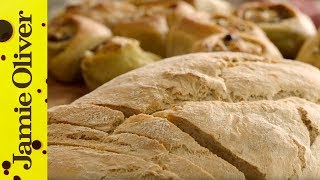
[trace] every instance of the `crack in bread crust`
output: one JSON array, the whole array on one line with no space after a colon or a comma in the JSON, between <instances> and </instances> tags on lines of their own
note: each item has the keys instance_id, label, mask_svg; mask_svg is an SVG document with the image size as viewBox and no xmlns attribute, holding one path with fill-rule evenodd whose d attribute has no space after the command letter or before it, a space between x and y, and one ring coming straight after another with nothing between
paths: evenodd
<instances>
[{"instance_id":1,"label":"crack in bread crust","mask_svg":"<svg viewBox=\"0 0 320 180\"><path fill-rule=\"evenodd\" d=\"M78 145L73 144L69 143L62 143L56 142L54 143L48 143L49 146L64 146L79 147L86 148L99 151L103 151L110 152L118 154L122 154L117 152L118 151L105 150L97 148L94 146Z\"/></svg>"},{"instance_id":2,"label":"crack in bread crust","mask_svg":"<svg viewBox=\"0 0 320 180\"><path fill-rule=\"evenodd\" d=\"M310 119L308 117L308 112L303 108L301 107L297 109L301 118L301 119L303 123L306 127L308 129L310 140L310 146L312 146L312 145L316 139L319 135L320 134L320 130L315 126L314 125Z\"/></svg>"},{"instance_id":3,"label":"crack in bread crust","mask_svg":"<svg viewBox=\"0 0 320 180\"><path fill-rule=\"evenodd\" d=\"M151 179L177 179L182 180L176 174L167 170L163 170L160 166L154 163L135 156L124 154L98 150L84 147L70 146L66 146L52 145L49 150L55 149L59 151L58 155L53 154L55 161L51 162L51 164L49 160L49 167L54 166L59 166L55 170L57 174L58 179L73 178L78 177L75 179L96 179L98 175L98 177L107 177L112 179L111 177L115 178L119 176L126 179L135 177L135 178L142 179L146 176L150 176ZM61 156L61 151L66 151L66 149L70 156L65 157ZM99 170L96 172L91 168L94 167L90 164L98 165L96 168ZM76 174L70 174L69 170L79 172ZM90 162L91 155L94 161ZM66 177L59 174L61 173L67 175ZM78 158L83 160L78 162L77 163ZM78 175L78 173L84 175L84 177ZM84 156L76 157L80 154ZM108 164L110 166L105 166L104 164ZM88 169L83 167L91 167Z\"/></svg>"},{"instance_id":4,"label":"crack in bread crust","mask_svg":"<svg viewBox=\"0 0 320 180\"><path fill-rule=\"evenodd\" d=\"M48 117L48 124L57 124L61 123L66 124L85 127L101 131L108 133L112 133L116 127L123 123L125 117L122 112L113 110L109 108L90 104L83 104L79 105L64 105L55 107L49 110Z\"/></svg>"},{"instance_id":5,"label":"crack in bread crust","mask_svg":"<svg viewBox=\"0 0 320 180\"><path fill-rule=\"evenodd\" d=\"M104 131L96 128L92 126L87 126L82 124L67 122L69 121L58 121L60 122L50 123L48 121L48 125L56 124L60 124L69 125L81 127L87 128L98 131L108 134L110 134L114 131L112 130L108 131ZM52 120L55 118L51 118Z\"/></svg>"},{"instance_id":6,"label":"crack in bread crust","mask_svg":"<svg viewBox=\"0 0 320 180\"><path fill-rule=\"evenodd\" d=\"M307 165L306 164L305 153L306 155L305 151L306 153L306 148L293 138L292 139L293 143L297 146L298 152L298 157L300 161L301 167L301 171L302 173L304 168L305 169Z\"/></svg>"},{"instance_id":7,"label":"crack in bread crust","mask_svg":"<svg viewBox=\"0 0 320 180\"><path fill-rule=\"evenodd\" d=\"M164 147L168 154L168 155L175 156L176 156L182 159L202 171L206 173L209 178L210 176L210 179L215 179L209 173L200 167L190 161L189 160L182 157L178 155L173 154L170 150L165 147L161 142L156 139L146 136L139 134L128 132L119 132L116 134L129 134L137 136L146 138L152 140L153 140L160 144ZM152 157L147 159L143 158L145 160L150 160L154 163L158 164L163 170L168 170L168 168L164 167L167 165L161 165L161 162L158 162L156 161L161 159L158 159L162 157L159 157L165 155L162 153L160 154L158 154ZM179 177L179 176L176 172L175 174ZM137 155L133 155L138 157L140 157ZM126 154L128 153L123 153ZM131 155L133 154L128 154Z\"/></svg>"},{"instance_id":8,"label":"crack in bread crust","mask_svg":"<svg viewBox=\"0 0 320 180\"><path fill-rule=\"evenodd\" d=\"M302 177L307 173L316 173L317 169L315 164L320 161L314 154L317 147L313 147L309 139L309 132L297 109L300 107L304 107L308 113L309 121L315 127L319 126L320 122L320 106L305 100L298 98L288 98L276 101L267 100L255 102L245 102L231 103L215 101L199 102L187 102L183 105L155 113L154 116L165 118L190 135L201 145L226 160L244 173L247 178L247 173L238 167L248 167L246 164L236 165L238 159L234 160L230 154L231 153L250 164L252 167L256 167L258 171L265 175L266 180L280 175L287 178L295 176ZM226 159L220 154L227 153L226 157L232 160ZM259 151L266 152L260 155ZM319 137L319 135L315 135L315 139ZM284 167L279 169L274 167ZM247 172L252 173L251 170ZM278 156L283 158L277 158Z\"/></svg>"},{"instance_id":9,"label":"crack in bread crust","mask_svg":"<svg viewBox=\"0 0 320 180\"><path fill-rule=\"evenodd\" d=\"M82 145L76 145L68 143L61 143L57 142L59 143L51 143L48 145L53 146L63 146L80 147L95 150L95 151L110 152L112 153L125 155L135 157L141 159L145 161L151 162L157 165L163 170L171 172L171 173L180 178L177 174L167 169L166 169L158 163L154 161L151 160L153 159L146 159L142 157L137 155L133 155L129 153L119 152L121 151L114 151L106 148L100 149L102 148L98 148L95 146L91 146L80 144ZM107 174L106 176L103 177L107 177ZM138 135L137 135L135 136L140 136Z\"/></svg>"},{"instance_id":10,"label":"crack in bread crust","mask_svg":"<svg viewBox=\"0 0 320 180\"><path fill-rule=\"evenodd\" d=\"M208 149L215 154L216 154L229 162L233 162L232 165L238 168L239 167L243 167L238 169L245 174L247 179L255 179L259 176L259 179L265 179L266 174L264 174L256 169L258 168L248 163L242 159L233 154L232 152L228 153L228 149L223 149L223 146L216 145L220 148L216 148L219 150L212 150L215 148L202 144L206 142L204 140L201 144L200 140L196 139L195 139L201 146ZM306 159L304 159L305 150L303 151L304 146L298 144L298 149L299 149L298 154L300 160L301 166L301 172L306 166ZM189 134L189 132L186 132L180 124L175 124L176 126L181 129L185 132ZM250 170L250 175L246 174L247 171L242 169L244 168L249 168ZM265 108L264 110L272 112L276 112L275 111L271 109ZM220 155L220 154L215 152L218 152L223 153L227 152L225 156L221 156ZM159 141L151 137L146 136L142 136L144 137L155 140L159 142ZM293 142L297 142L293 137L292 138ZM141 136L140 134L130 133L136 135ZM230 160L224 158L226 155ZM190 125L186 125L186 127L190 127ZM242 114L244 114L244 112L242 109ZM194 137L191 133L190 136ZM55 145L53 144L55 143L51 144L49 145ZM233 164L235 163L240 163L238 164ZM296 170L294 174L298 173L296 172ZM125 122L127 119L123 121ZM311 120L309 120L310 122L311 124ZM294 144L297 145L297 144L297 143ZM253 169L255 169L257 170L253 170ZM118 133L121 131L117 132Z\"/></svg>"},{"instance_id":11,"label":"crack in bread crust","mask_svg":"<svg viewBox=\"0 0 320 180\"><path fill-rule=\"evenodd\" d=\"M211 136L203 132L191 123L188 123L188 121L178 117L174 117L170 115L166 118L168 118L170 122L174 123L177 127L188 134L196 140L201 146L206 148L210 150L212 153L217 155L228 162L234 166L239 170L244 173L246 179L251 180L258 179L265 180L266 178L266 174L264 174L258 170L258 168L252 165L231 152L231 151L226 148L217 141ZM210 140L214 143L207 143L207 139L212 139ZM172 118L176 119L173 121L169 119L174 119Z\"/></svg>"},{"instance_id":12,"label":"crack in bread crust","mask_svg":"<svg viewBox=\"0 0 320 180\"><path fill-rule=\"evenodd\" d=\"M184 132L164 118L155 117L150 115L139 114L129 118L126 122L116 129L115 133L130 133L137 134L141 136L145 136L151 139L153 139L163 144L166 148L168 152L190 161L199 167L204 171L212 175L216 178L244 179L244 175L233 166L208 150L207 148L203 147L196 142L191 136Z\"/></svg>"},{"instance_id":13,"label":"crack in bread crust","mask_svg":"<svg viewBox=\"0 0 320 180\"><path fill-rule=\"evenodd\" d=\"M126 118L128 118L133 115L143 113L138 110L128 107L124 105L119 106L110 104L92 104L94 105L102 107L106 107L112 109L112 110L116 110L122 112Z\"/></svg>"},{"instance_id":14,"label":"crack in bread crust","mask_svg":"<svg viewBox=\"0 0 320 180\"><path fill-rule=\"evenodd\" d=\"M170 160L171 158L185 163L184 165L192 170L196 174L200 175L202 172L202 177L205 179L214 179L210 174L188 160L170 153L165 149L165 152L154 152L157 154L151 154L147 155L143 154L142 149L146 150L144 146L140 151L137 146L133 147L129 144L120 140L117 144L119 144L119 149L114 148L110 145L111 146L97 146L97 144L92 144L86 145L81 143L77 145L70 143L63 143L59 142L55 143L50 143L50 145L58 145L78 147L83 147L101 151L109 152L137 157L142 159L148 162L151 162L158 165L164 170L173 173L178 177L183 176L182 172L176 171L178 168L183 169L184 166L174 167ZM127 135L140 138L141 141L145 138L151 141L155 141L160 144L157 140L151 139L147 137L131 133L120 133L113 136L118 137L122 135ZM114 145L118 138L112 139L110 134L110 139L106 139L100 142L103 144L108 143ZM129 149L122 150L125 146L129 146ZM150 151L154 151L156 149L150 149ZM193 174L188 174L191 175Z\"/></svg>"},{"instance_id":15,"label":"crack in bread crust","mask_svg":"<svg viewBox=\"0 0 320 180\"><path fill-rule=\"evenodd\" d=\"M51 123L49 127L51 130L56 129L48 134L50 135L49 141L48 145L62 145L78 147L82 147L89 148L102 151L118 153L125 154L141 158L145 156L143 153L146 150L145 147L139 150L137 144L134 142L128 142L122 141L117 142L117 139L112 139L111 136L126 135L133 135L143 139L139 139L142 141L148 139L156 142L165 148L160 142L155 139L150 139L149 137L136 134L132 133L126 133L109 134L105 132L81 126L74 125L61 123ZM147 161L151 161L157 164L162 168L166 166L170 169L174 170L186 168L191 168L195 175L197 174L205 179L214 179L210 174L195 164L191 162L187 159L175 155L166 150L166 152L159 153L152 157L148 157L142 158ZM173 166L169 160L167 156L173 157L171 158L177 161L184 162L185 166ZM154 161L152 160L155 156L159 156L158 161ZM178 177L181 175L179 171L175 172L169 171L175 173ZM111 147L118 144L119 150ZM129 151L120 150L127 147L125 146L129 147ZM95 134L98 132L106 135L101 137L100 134ZM135 153L132 151L141 151L141 153ZM150 151L154 151L154 149L149 149ZM72 131L68 132L68 129ZM164 166L161 165L163 162ZM59 132L60 128L62 130ZM152 146L153 144L148 145Z\"/></svg>"}]
</instances>

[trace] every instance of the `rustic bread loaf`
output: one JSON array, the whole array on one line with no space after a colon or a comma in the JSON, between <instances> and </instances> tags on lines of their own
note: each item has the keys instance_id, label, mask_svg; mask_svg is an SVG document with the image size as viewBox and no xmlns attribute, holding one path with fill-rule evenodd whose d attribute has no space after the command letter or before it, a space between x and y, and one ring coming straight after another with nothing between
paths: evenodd
<instances>
[{"instance_id":1,"label":"rustic bread loaf","mask_svg":"<svg viewBox=\"0 0 320 180\"><path fill-rule=\"evenodd\" d=\"M49 112L49 179L56 179L297 179L315 179L320 176L320 70L304 63L280 59L273 59L241 53L195 53L166 59L129 72L114 79L71 104L52 108Z\"/></svg>"},{"instance_id":2,"label":"rustic bread loaf","mask_svg":"<svg viewBox=\"0 0 320 180\"><path fill-rule=\"evenodd\" d=\"M133 71L118 77L105 84L94 91L74 102L75 104L84 103L90 103L105 106L122 111L127 116L142 113L151 113L171 107L175 104L186 101L210 101L214 100L230 102L266 100L275 100L293 96L302 98L313 102L320 103L320 73L318 69L309 65L296 61L262 57L241 53L219 52L217 53L198 53L169 58Z\"/></svg>"}]
</instances>

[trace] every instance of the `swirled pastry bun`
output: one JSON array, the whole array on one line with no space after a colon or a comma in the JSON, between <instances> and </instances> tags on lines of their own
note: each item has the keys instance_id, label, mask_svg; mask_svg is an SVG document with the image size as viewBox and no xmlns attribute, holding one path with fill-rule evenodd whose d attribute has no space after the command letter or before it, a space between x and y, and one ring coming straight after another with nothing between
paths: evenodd
<instances>
[{"instance_id":1,"label":"swirled pastry bun","mask_svg":"<svg viewBox=\"0 0 320 180\"><path fill-rule=\"evenodd\" d=\"M159 15L143 15L143 16L118 23L113 29L114 34L131 38L137 39L140 43L143 49L154 53L164 57L165 55L165 45L167 34L169 30L165 16Z\"/></svg>"},{"instance_id":2,"label":"swirled pastry bun","mask_svg":"<svg viewBox=\"0 0 320 180\"><path fill-rule=\"evenodd\" d=\"M183 1L177 1L174 0L170 1L160 1L158 2L145 4L141 6L139 6L139 11L143 11L145 14L154 15L161 15L166 17L169 27L181 20L183 17L190 16L207 16L207 14L203 12L196 11L194 7L188 3Z\"/></svg>"},{"instance_id":3,"label":"swirled pastry bun","mask_svg":"<svg viewBox=\"0 0 320 180\"><path fill-rule=\"evenodd\" d=\"M236 16L232 15L224 15L212 13L210 17L210 21L212 21L218 25L219 26L223 27L227 32L234 33L241 33L257 37L258 38L268 39L266 35L262 29L260 27L253 23L249 21L244 20Z\"/></svg>"},{"instance_id":4,"label":"swirled pastry bun","mask_svg":"<svg viewBox=\"0 0 320 180\"><path fill-rule=\"evenodd\" d=\"M193 5L195 8L196 9L200 11L203 11L211 13L226 14L232 14L233 10L233 9L232 5L228 2L224 0L184 0L187 2Z\"/></svg>"},{"instance_id":5,"label":"swirled pastry bun","mask_svg":"<svg viewBox=\"0 0 320 180\"><path fill-rule=\"evenodd\" d=\"M48 65L49 73L56 79L60 81L68 82L77 80L81 78L80 65L80 60L84 53L86 51L94 48L107 39L111 37L112 33L109 29L101 24L94 21L85 17L83 17L76 15L71 16L67 16L63 19L54 21L49 25L48 42Z\"/></svg>"},{"instance_id":6,"label":"swirled pastry bun","mask_svg":"<svg viewBox=\"0 0 320 180\"><path fill-rule=\"evenodd\" d=\"M168 34L167 45L167 57L169 57L184 54L193 52L192 51L192 47L195 42L207 37L211 35L216 33L223 32L223 28L222 28L211 22L206 20L196 19L198 18L185 17L171 28Z\"/></svg>"},{"instance_id":7,"label":"swirled pastry bun","mask_svg":"<svg viewBox=\"0 0 320 180\"><path fill-rule=\"evenodd\" d=\"M223 51L242 52L263 56L275 57L280 58L282 57L278 49L269 41L265 41L265 39L258 39L260 38L249 36L251 35L232 33L234 34L226 33L220 33L218 34L212 35L207 38L206 38L195 43L193 47L193 52L208 52Z\"/></svg>"},{"instance_id":8,"label":"swirled pastry bun","mask_svg":"<svg viewBox=\"0 0 320 180\"><path fill-rule=\"evenodd\" d=\"M160 57L152 53L147 52L142 50L137 40L121 37L116 37L116 36L102 44L93 51L87 52L81 63L82 74L84 78L86 84L90 89L94 89L117 76L129 71L145 65L156 61L160 59Z\"/></svg>"},{"instance_id":9,"label":"swirled pastry bun","mask_svg":"<svg viewBox=\"0 0 320 180\"><path fill-rule=\"evenodd\" d=\"M296 8L289 4L284 3L258 2L253 2L251 3L246 3L239 7L236 13L238 16L246 20L252 21L258 24L266 33L269 38L278 48L282 54L286 58L295 58L300 48L306 39L314 35L315 35L316 31L315 27L311 19Z\"/></svg>"},{"instance_id":10,"label":"swirled pastry bun","mask_svg":"<svg viewBox=\"0 0 320 180\"><path fill-rule=\"evenodd\" d=\"M311 64L319 68L320 68L320 30L319 28L317 35L308 39L304 44L300 50L297 57L298 60Z\"/></svg>"},{"instance_id":11,"label":"swirled pastry bun","mask_svg":"<svg viewBox=\"0 0 320 180\"><path fill-rule=\"evenodd\" d=\"M226 1L222 0L185 0L183 1L187 2L193 6L196 10L201 11L212 13L227 14L231 14L233 10L231 4ZM139 6L144 5L157 4L162 3L175 2L182 1L180 0L127 0L130 2L134 4Z\"/></svg>"},{"instance_id":12,"label":"swirled pastry bun","mask_svg":"<svg viewBox=\"0 0 320 180\"><path fill-rule=\"evenodd\" d=\"M111 28L115 25L120 21L127 19L135 15L137 9L134 5L124 1L97 1L85 0L87 1L83 1L80 3L74 4L67 6L63 12L55 18L63 18L64 16L71 15L69 14L74 15L74 14L84 16L94 20L103 24Z\"/></svg>"}]
</instances>

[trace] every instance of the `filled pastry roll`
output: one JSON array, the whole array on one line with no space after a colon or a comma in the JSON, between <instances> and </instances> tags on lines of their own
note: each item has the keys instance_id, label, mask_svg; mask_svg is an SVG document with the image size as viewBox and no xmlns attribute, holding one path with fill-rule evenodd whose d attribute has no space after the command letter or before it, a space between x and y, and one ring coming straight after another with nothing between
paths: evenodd
<instances>
[{"instance_id":1,"label":"filled pastry roll","mask_svg":"<svg viewBox=\"0 0 320 180\"><path fill-rule=\"evenodd\" d=\"M203 11L211 13L216 13L223 14L227 15L232 14L233 10L233 8L230 3L224 0L184 0L187 2L193 5L195 8L196 9L200 11Z\"/></svg>"},{"instance_id":2,"label":"filled pastry roll","mask_svg":"<svg viewBox=\"0 0 320 180\"><path fill-rule=\"evenodd\" d=\"M308 39L304 44L300 50L297 57L298 60L311 64L319 68L320 68L320 30L319 28L317 35Z\"/></svg>"},{"instance_id":3,"label":"filled pastry roll","mask_svg":"<svg viewBox=\"0 0 320 180\"><path fill-rule=\"evenodd\" d=\"M167 43L167 57L169 57L184 54L193 52L192 51L192 47L195 42L207 37L213 34L223 32L223 28L220 27L213 23L209 21L195 18L187 17L185 18L184 18L176 24L173 25L168 34Z\"/></svg>"},{"instance_id":4,"label":"filled pastry roll","mask_svg":"<svg viewBox=\"0 0 320 180\"><path fill-rule=\"evenodd\" d=\"M135 15L137 9L134 5L124 1L98 1L100 2L87 0L80 3L67 6L63 12L55 18L62 18L67 15L73 14L74 15L75 14L83 16L88 17L107 26L111 28L120 21L127 19Z\"/></svg>"},{"instance_id":5,"label":"filled pastry roll","mask_svg":"<svg viewBox=\"0 0 320 180\"><path fill-rule=\"evenodd\" d=\"M154 53L159 55L165 57L165 45L167 34L169 29L167 24L166 17L161 15L143 15L143 16L128 20L120 23L116 25L113 29L114 34L118 35L132 38L137 39L140 43L143 49Z\"/></svg>"},{"instance_id":6,"label":"filled pastry roll","mask_svg":"<svg viewBox=\"0 0 320 180\"><path fill-rule=\"evenodd\" d=\"M188 3L195 7L195 9L199 11L203 11L211 13L230 14L232 13L233 9L231 5L231 4L226 1L222 0L183 0ZM129 2L139 6L142 5L160 3L167 2L182 1L180 0L128 0Z\"/></svg>"},{"instance_id":7,"label":"filled pastry roll","mask_svg":"<svg viewBox=\"0 0 320 180\"><path fill-rule=\"evenodd\" d=\"M152 53L142 50L140 46L138 41L133 39L122 37L118 37L116 36L102 44L92 51L88 51L84 57L81 64L82 74L84 79L87 86L92 90L117 76L137 68L156 61L160 59L160 57Z\"/></svg>"},{"instance_id":8,"label":"filled pastry roll","mask_svg":"<svg viewBox=\"0 0 320 180\"><path fill-rule=\"evenodd\" d=\"M234 33L242 33L257 37L258 38L268 39L266 35L262 29L260 27L253 23L249 21L246 21L238 17L231 15L211 14L210 19L212 21L217 24L217 25L222 27L229 32Z\"/></svg>"},{"instance_id":9,"label":"filled pastry roll","mask_svg":"<svg viewBox=\"0 0 320 180\"><path fill-rule=\"evenodd\" d=\"M157 3L156 4L160 3L164 3L172 1L178 1L176 0L127 0L127 2L131 3L137 6L149 5L153 4Z\"/></svg>"},{"instance_id":10,"label":"filled pastry roll","mask_svg":"<svg viewBox=\"0 0 320 180\"><path fill-rule=\"evenodd\" d=\"M281 58L282 57L279 51L270 41L266 41L262 39L256 38L256 37L244 34L228 33L220 33L208 37L195 43L193 47L193 52L209 52L222 51L243 52L262 56Z\"/></svg>"},{"instance_id":11,"label":"filled pastry roll","mask_svg":"<svg viewBox=\"0 0 320 180\"><path fill-rule=\"evenodd\" d=\"M295 58L300 48L306 39L314 35L315 35L316 31L315 27L310 18L304 14L294 7L289 4L284 3L252 2L241 5L236 12L238 16L246 20L252 21L258 24L266 33L269 38L278 48L282 54L286 58Z\"/></svg>"},{"instance_id":12,"label":"filled pastry roll","mask_svg":"<svg viewBox=\"0 0 320 180\"><path fill-rule=\"evenodd\" d=\"M166 17L169 27L173 24L177 23L179 21L184 17L191 16L208 16L208 14L206 13L200 12L195 10L193 6L186 2L182 1L177 1L173 0L171 1L161 1L153 3L149 3L139 6L139 11L143 11L145 13L143 14L156 15L161 15Z\"/></svg>"},{"instance_id":13,"label":"filled pastry roll","mask_svg":"<svg viewBox=\"0 0 320 180\"><path fill-rule=\"evenodd\" d=\"M74 15L72 16L67 16L61 21L52 21L49 26L48 35L48 69L50 74L58 80L68 82L77 80L81 79L80 66L80 60L84 53L86 51L94 48L107 39L111 37L112 33L108 28L103 25L85 17Z\"/></svg>"}]
</instances>

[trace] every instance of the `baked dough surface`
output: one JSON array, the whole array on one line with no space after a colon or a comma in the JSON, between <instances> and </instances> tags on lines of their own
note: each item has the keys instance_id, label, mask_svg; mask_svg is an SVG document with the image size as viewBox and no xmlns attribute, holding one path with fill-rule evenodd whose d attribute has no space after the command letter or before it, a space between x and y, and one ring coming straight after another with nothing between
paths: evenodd
<instances>
[{"instance_id":1,"label":"baked dough surface","mask_svg":"<svg viewBox=\"0 0 320 180\"><path fill-rule=\"evenodd\" d=\"M320 70L301 62L263 57L241 53L221 53L199 53L179 56L163 60L129 72L114 79L69 105L60 106L49 109L49 179L55 179L246 179L280 179L299 178L303 179L320 177Z\"/></svg>"}]
</instances>

